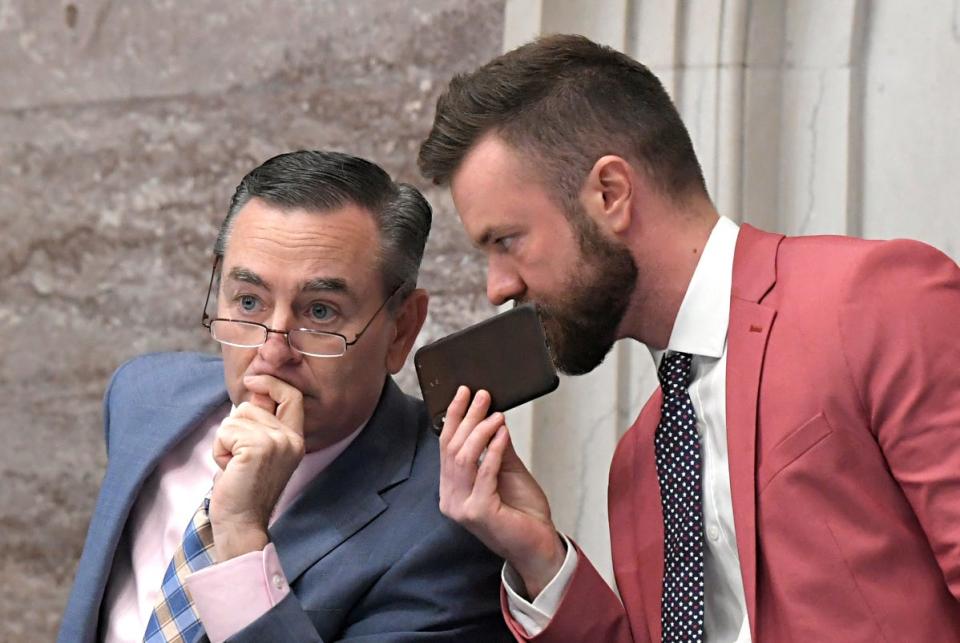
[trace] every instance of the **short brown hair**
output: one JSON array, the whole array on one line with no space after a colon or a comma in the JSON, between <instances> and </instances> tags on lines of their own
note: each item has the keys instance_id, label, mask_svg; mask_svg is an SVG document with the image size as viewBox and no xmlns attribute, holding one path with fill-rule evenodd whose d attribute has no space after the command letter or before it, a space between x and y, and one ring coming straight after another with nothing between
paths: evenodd
<instances>
[{"instance_id":1,"label":"short brown hair","mask_svg":"<svg viewBox=\"0 0 960 643\"><path fill-rule=\"evenodd\" d=\"M560 201L570 206L578 198L582 183L598 158L613 153L641 166L661 193L681 200L692 192L706 193L703 177L688 133L674 105L657 77L645 66L622 53L578 35L552 35L535 40L498 57L471 73L456 75L439 98L432 130L420 148L418 163L423 175L438 185L447 185L471 147L490 131L543 167L543 178L555 185Z\"/></svg>"}]
</instances>

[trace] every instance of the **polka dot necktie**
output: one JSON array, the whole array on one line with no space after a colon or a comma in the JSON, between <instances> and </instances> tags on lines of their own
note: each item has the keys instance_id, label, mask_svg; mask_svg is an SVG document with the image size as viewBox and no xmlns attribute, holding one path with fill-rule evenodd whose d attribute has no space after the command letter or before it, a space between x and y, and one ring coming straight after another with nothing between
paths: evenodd
<instances>
[{"instance_id":1,"label":"polka dot necktie","mask_svg":"<svg viewBox=\"0 0 960 643\"><path fill-rule=\"evenodd\" d=\"M170 562L163 579L160 598L149 618L144 638L144 643L192 643L201 639L205 640L204 629L191 597L184 584L184 579L190 574L213 564L214 548L212 529L209 517L210 496L208 492L185 530L181 543Z\"/></svg>"},{"instance_id":2,"label":"polka dot necktie","mask_svg":"<svg viewBox=\"0 0 960 643\"><path fill-rule=\"evenodd\" d=\"M700 443L694 409L688 392L692 355L672 351L660 363L659 374L663 395L661 418L655 436L656 463L660 487L664 524L664 571L661 614L663 643L703 642L704 607L703 528Z\"/></svg>"}]
</instances>

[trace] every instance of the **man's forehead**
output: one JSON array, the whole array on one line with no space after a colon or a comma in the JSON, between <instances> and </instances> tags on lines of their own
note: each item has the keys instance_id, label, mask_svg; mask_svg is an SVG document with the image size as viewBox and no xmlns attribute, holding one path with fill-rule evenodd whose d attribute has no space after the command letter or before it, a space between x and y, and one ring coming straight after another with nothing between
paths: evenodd
<instances>
[{"instance_id":1,"label":"man's forehead","mask_svg":"<svg viewBox=\"0 0 960 643\"><path fill-rule=\"evenodd\" d=\"M376 218L369 210L356 204L348 203L333 209L319 209L278 205L270 203L254 197L236 213L233 223L233 233L263 234L267 232L277 236L302 233L331 233L350 231L356 231L368 234L377 230Z\"/></svg>"},{"instance_id":2,"label":"man's forehead","mask_svg":"<svg viewBox=\"0 0 960 643\"><path fill-rule=\"evenodd\" d=\"M532 178L532 170L524 162L524 156L494 134L488 134L480 139L465 156L462 162L451 178L451 195L464 228L474 242L482 245L500 227L514 223L524 214L524 205L529 198L531 189L541 187Z\"/></svg>"},{"instance_id":3,"label":"man's forehead","mask_svg":"<svg viewBox=\"0 0 960 643\"><path fill-rule=\"evenodd\" d=\"M313 212L302 209L283 210L259 200L251 200L238 214L228 240L224 260L224 274L230 281L245 282L262 288L320 292L338 292L354 295L367 289L367 282L374 280L379 273L378 238L372 215L361 208L347 206L331 212Z\"/></svg>"}]
</instances>

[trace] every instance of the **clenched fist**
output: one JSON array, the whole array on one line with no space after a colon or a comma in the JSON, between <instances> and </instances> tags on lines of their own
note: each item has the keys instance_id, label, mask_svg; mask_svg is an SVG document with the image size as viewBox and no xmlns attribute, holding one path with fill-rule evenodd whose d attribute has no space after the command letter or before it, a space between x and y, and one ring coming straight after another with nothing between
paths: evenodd
<instances>
[{"instance_id":1,"label":"clenched fist","mask_svg":"<svg viewBox=\"0 0 960 643\"><path fill-rule=\"evenodd\" d=\"M221 471L214 483L210 505L210 517L218 563L252 551L262 550L269 540L267 529L270 517L281 494L304 455L303 423L304 419L302 395L300 391L277 378L267 375L245 377L244 386L253 393L252 402L243 402L222 422L216 434L213 451L214 458Z\"/></svg>"}]
</instances>

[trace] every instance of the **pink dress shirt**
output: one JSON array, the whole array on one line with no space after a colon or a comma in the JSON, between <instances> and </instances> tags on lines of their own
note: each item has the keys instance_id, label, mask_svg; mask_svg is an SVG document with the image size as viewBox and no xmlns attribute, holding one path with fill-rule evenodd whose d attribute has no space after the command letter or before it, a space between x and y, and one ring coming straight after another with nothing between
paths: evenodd
<instances>
[{"instance_id":1,"label":"pink dress shirt","mask_svg":"<svg viewBox=\"0 0 960 643\"><path fill-rule=\"evenodd\" d=\"M107 616L103 639L108 643L142 641L147 621L159 597L162 578L188 524L219 470L211 455L216 431L231 409L228 403L214 412L161 460L144 484L132 509L107 585L104 607ZM185 581L211 642L223 641L260 617L290 592L272 542L263 551L253 552L212 566L191 575ZM366 422L353 433L330 447L306 454L285 488L270 519L270 525L291 505L309 482L339 456L365 427Z\"/></svg>"}]
</instances>

